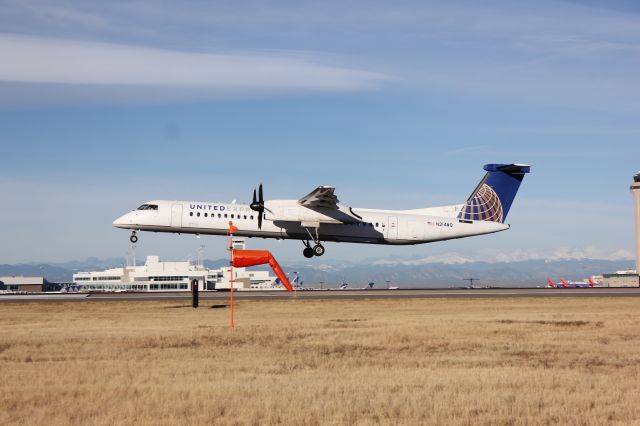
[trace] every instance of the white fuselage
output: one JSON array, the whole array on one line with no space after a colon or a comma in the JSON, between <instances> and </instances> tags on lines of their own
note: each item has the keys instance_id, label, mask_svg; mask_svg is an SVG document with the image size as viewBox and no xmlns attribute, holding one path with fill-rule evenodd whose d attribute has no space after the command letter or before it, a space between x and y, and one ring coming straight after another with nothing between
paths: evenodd
<instances>
[{"instance_id":1,"label":"white fuselage","mask_svg":"<svg viewBox=\"0 0 640 426\"><path fill-rule=\"evenodd\" d=\"M311 236L308 231L317 229L319 240L326 241L377 244L393 244L404 245L425 243L492 233L508 229L509 225L495 222L458 220L459 206L412 210L380 210L342 207L326 216L317 209L308 209L292 204L290 200L273 200L266 203L267 209L261 229L258 229L257 214L246 204L157 200L148 202L158 207L154 210L135 210L122 216L112 223L115 227L142 231L218 235L224 235L229 231L229 221L237 228L233 235L251 237L309 240Z\"/></svg>"}]
</instances>

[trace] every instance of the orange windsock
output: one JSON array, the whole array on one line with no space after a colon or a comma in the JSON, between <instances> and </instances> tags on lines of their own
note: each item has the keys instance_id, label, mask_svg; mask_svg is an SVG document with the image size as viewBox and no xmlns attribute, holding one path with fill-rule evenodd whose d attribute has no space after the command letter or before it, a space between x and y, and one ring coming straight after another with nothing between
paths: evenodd
<instances>
[{"instance_id":1,"label":"orange windsock","mask_svg":"<svg viewBox=\"0 0 640 426\"><path fill-rule=\"evenodd\" d=\"M294 291L289 281L276 260L269 251L263 250L234 250L233 259L233 267L245 267L263 264L269 264L285 287L289 292Z\"/></svg>"}]
</instances>

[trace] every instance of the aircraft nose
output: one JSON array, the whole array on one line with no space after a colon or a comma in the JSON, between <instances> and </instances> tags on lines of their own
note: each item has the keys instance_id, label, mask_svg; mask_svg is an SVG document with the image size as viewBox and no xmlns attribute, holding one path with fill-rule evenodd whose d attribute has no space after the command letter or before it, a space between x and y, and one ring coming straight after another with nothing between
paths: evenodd
<instances>
[{"instance_id":1,"label":"aircraft nose","mask_svg":"<svg viewBox=\"0 0 640 426\"><path fill-rule=\"evenodd\" d=\"M128 228L131 223L131 222L129 214L126 214L122 216L113 221L112 225L115 227L122 228Z\"/></svg>"}]
</instances>

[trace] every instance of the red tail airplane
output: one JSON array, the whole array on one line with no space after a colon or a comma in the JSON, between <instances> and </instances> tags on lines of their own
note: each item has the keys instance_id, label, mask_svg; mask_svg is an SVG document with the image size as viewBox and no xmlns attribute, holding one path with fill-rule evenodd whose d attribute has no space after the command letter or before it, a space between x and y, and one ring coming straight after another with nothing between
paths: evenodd
<instances>
[{"instance_id":1,"label":"red tail airplane","mask_svg":"<svg viewBox=\"0 0 640 426\"><path fill-rule=\"evenodd\" d=\"M554 283L549 277L548 282L549 287L554 288L591 288L595 287L595 283L590 279L588 279L584 282L568 282L561 278L559 284Z\"/></svg>"}]
</instances>

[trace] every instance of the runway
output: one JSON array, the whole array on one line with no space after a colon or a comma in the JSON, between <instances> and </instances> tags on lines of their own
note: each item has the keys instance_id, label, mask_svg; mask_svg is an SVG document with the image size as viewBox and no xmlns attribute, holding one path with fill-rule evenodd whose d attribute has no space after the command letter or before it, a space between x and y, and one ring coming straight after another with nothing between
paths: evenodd
<instances>
[{"instance_id":1,"label":"runway","mask_svg":"<svg viewBox=\"0 0 640 426\"><path fill-rule=\"evenodd\" d=\"M417 289L395 290L342 290L299 291L292 293L281 291L234 291L234 299L239 300L285 300L289 299L330 300L377 299L411 299L434 298L535 298L548 297L552 298L563 297L640 297L640 288L586 288L564 289L538 288L496 288L492 289ZM147 301L170 300L189 300L193 297L190 292L178 292L146 293L70 293L8 294L0 295L0 302L57 302L82 301L86 302L113 301ZM201 301L212 300L227 301L230 296L229 292L200 292L199 297Z\"/></svg>"}]
</instances>

